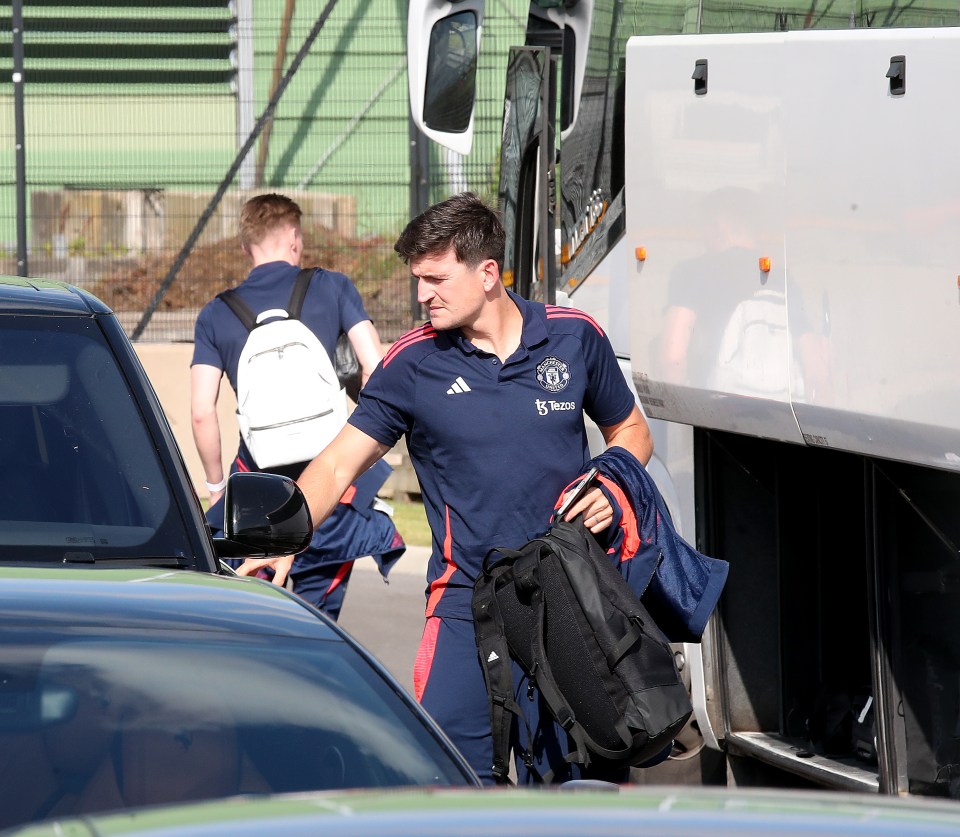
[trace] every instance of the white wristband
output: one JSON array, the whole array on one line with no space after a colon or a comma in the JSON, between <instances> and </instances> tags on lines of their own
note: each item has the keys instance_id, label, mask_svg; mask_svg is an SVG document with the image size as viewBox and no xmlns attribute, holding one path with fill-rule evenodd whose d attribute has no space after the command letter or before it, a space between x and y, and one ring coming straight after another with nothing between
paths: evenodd
<instances>
[{"instance_id":1,"label":"white wristband","mask_svg":"<svg viewBox=\"0 0 960 837\"><path fill-rule=\"evenodd\" d=\"M215 483L205 482L207 489L211 492L217 492L223 490L226 486L227 482L227 478L225 476L219 483Z\"/></svg>"}]
</instances>

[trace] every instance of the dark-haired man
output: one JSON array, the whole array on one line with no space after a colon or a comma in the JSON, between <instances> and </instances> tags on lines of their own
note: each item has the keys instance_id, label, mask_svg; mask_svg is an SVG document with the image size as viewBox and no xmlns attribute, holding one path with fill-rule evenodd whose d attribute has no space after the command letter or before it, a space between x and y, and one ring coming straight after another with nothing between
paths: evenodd
<instances>
[{"instance_id":1,"label":"dark-haired man","mask_svg":"<svg viewBox=\"0 0 960 837\"><path fill-rule=\"evenodd\" d=\"M361 394L359 405L338 437L308 466L299 480L315 520L322 520L334 508L339 491L403 437L418 476L434 543L427 578L426 623L413 674L416 695L486 782L492 782L492 741L486 689L476 649L471 603L474 582L490 547L516 547L545 532L559 496L590 460L583 411L598 424L608 445L624 447L646 465L653 451L649 428L619 370L614 352L603 330L582 311L527 301L505 289L501 277L505 235L498 215L476 196L465 192L438 203L410 222L394 246L418 282L418 300L429 312L429 322L407 333L390 348ZM566 747L553 723L543 725L532 742L517 742L517 748L529 749L532 767L541 777L552 770L556 782L577 775L577 767L562 762ZM613 510L601 490L592 489L568 511L569 520L582 512L586 526L596 533L610 526ZM537 780L519 763L518 782Z\"/></svg>"}]
</instances>

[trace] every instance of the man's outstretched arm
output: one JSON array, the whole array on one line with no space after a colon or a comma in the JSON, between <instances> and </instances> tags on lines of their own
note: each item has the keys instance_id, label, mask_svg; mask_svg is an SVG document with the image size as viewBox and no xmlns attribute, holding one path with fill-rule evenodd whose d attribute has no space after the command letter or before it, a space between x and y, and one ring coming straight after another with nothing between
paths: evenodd
<instances>
[{"instance_id":1,"label":"man's outstretched arm","mask_svg":"<svg viewBox=\"0 0 960 837\"><path fill-rule=\"evenodd\" d=\"M355 480L391 449L348 423L325 449L312 460L296 481L306 497L315 528L319 526L334 510L343 494Z\"/></svg>"},{"instance_id":2,"label":"man's outstretched arm","mask_svg":"<svg viewBox=\"0 0 960 837\"><path fill-rule=\"evenodd\" d=\"M297 482L307 501L314 527L321 525L333 511L346 491L356 478L388 452L389 448L348 423L327 447L316 456L301 474ZM274 582L282 586L292 566L295 555L274 558L246 560L236 571L241 575L251 575L266 565L275 569Z\"/></svg>"}]
</instances>

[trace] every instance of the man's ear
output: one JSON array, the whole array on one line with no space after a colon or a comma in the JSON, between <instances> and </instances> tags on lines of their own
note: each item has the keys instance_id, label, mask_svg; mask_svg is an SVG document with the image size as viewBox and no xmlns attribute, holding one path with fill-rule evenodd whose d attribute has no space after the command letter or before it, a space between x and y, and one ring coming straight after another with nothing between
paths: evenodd
<instances>
[{"instance_id":1,"label":"man's ear","mask_svg":"<svg viewBox=\"0 0 960 837\"><path fill-rule=\"evenodd\" d=\"M301 231L299 228L291 227L289 245L291 252L298 257L303 254L304 244Z\"/></svg>"},{"instance_id":2,"label":"man's ear","mask_svg":"<svg viewBox=\"0 0 960 837\"><path fill-rule=\"evenodd\" d=\"M496 261L492 259L488 259L481 263L480 269L483 273L482 281L484 290L488 292L494 289L500 283L500 273L498 265Z\"/></svg>"}]
</instances>

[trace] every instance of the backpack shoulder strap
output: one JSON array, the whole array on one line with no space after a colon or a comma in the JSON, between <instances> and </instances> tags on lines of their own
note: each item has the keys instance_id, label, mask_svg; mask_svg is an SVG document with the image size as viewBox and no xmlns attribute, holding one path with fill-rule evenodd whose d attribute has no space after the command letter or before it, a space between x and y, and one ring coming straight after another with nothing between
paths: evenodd
<instances>
[{"instance_id":1,"label":"backpack shoulder strap","mask_svg":"<svg viewBox=\"0 0 960 837\"><path fill-rule=\"evenodd\" d=\"M256 326L256 316L252 310L234 289L229 289L218 294L217 298L221 299L233 312L240 320L248 331L252 331Z\"/></svg>"},{"instance_id":2,"label":"backpack shoulder strap","mask_svg":"<svg viewBox=\"0 0 960 837\"><path fill-rule=\"evenodd\" d=\"M579 763L586 767L591 761L584 736L584 732L558 686L547 655L545 634L546 624L546 609L545 594L539 578L542 568L539 554L536 563L536 581L532 582L526 579L517 579L518 585L523 582L529 584L534 612L534 622L531 626L531 648L534 665L533 679L536 687L549 707L556 720L568 735L574 747L563 759L567 762ZM540 541L548 551L556 551L558 547L549 534ZM550 770L541 778L544 783L552 782L555 770Z\"/></svg>"},{"instance_id":3,"label":"backpack shoulder strap","mask_svg":"<svg viewBox=\"0 0 960 837\"><path fill-rule=\"evenodd\" d=\"M293 319L299 319L306 294L309 288L309 284L317 268L301 269L295 282L287 308L288 318ZM224 301L241 321L248 331L252 331L257 325L257 316L234 289L227 289L216 296Z\"/></svg>"},{"instance_id":4,"label":"backpack shoulder strap","mask_svg":"<svg viewBox=\"0 0 960 837\"><path fill-rule=\"evenodd\" d=\"M474 621L479 658L487 686L493 739L493 751L492 772L497 784L509 784L509 763L512 714L522 719L523 715L514 698L513 691L512 663L495 592L495 577L485 573L474 592L473 605Z\"/></svg>"},{"instance_id":5,"label":"backpack shoulder strap","mask_svg":"<svg viewBox=\"0 0 960 837\"><path fill-rule=\"evenodd\" d=\"M572 573L560 566L594 565L599 571L601 565L613 569L617 579L622 579L600 549L593 535L584 525L581 514L572 522L561 521L555 524L544 540L560 563L554 564L559 572L565 575L574 601L578 602L588 626L595 632L606 619L603 611L595 606L599 598L604 598L604 586L599 582L603 572ZM552 670L547 653L545 632L548 628L541 608L533 630L533 654L538 670L537 685L557 720L566 731L574 747L564 759L587 767L591 764L591 753L610 759L617 758L618 752L600 746L577 718L576 714L564 696ZM605 654L609 671L613 671L624 655L642 640L643 635L638 625L631 625L621 640L612 647L599 649ZM624 748L630 748L632 736L622 717L615 727Z\"/></svg>"},{"instance_id":6,"label":"backpack shoulder strap","mask_svg":"<svg viewBox=\"0 0 960 837\"><path fill-rule=\"evenodd\" d=\"M290 299L287 308L289 319L300 319L303 303L311 280L317 270L316 268L305 268L300 270L292 291Z\"/></svg>"}]
</instances>

